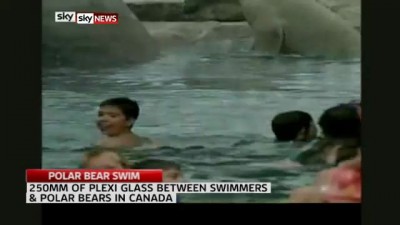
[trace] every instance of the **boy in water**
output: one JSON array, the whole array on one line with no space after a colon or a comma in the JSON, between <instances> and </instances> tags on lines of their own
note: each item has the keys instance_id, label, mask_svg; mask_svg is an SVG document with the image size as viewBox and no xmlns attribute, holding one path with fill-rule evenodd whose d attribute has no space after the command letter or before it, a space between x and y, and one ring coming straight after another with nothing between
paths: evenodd
<instances>
[{"instance_id":1,"label":"boy in water","mask_svg":"<svg viewBox=\"0 0 400 225\"><path fill-rule=\"evenodd\" d=\"M129 168L129 166L122 156L115 151L110 149L100 148L92 150L86 153L83 159L82 166L82 168L89 169L124 169Z\"/></svg>"},{"instance_id":2,"label":"boy in water","mask_svg":"<svg viewBox=\"0 0 400 225\"><path fill-rule=\"evenodd\" d=\"M152 142L147 138L141 137L134 133L132 129L135 123L138 118L140 111L139 105L136 101L126 98L114 98L103 101L100 105L98 115L97 126L104 136L104 137L98 144L99 146L109 148L129 148L138 147Z\"/></svg>"},{"instance_id":3,"label":"boy in water","mask_svg":"<svg viewBox=\"0 0 400 225\"><path fill-rule=\"evenodd\" d=\"M325 170L319 173L315 182L312 186L303 187L295 190L291 193L289 201L293 203L357 203L361 202L361 152L358 150L357 156L352 159L344 161L335 168Z\"/></svg>"},{"instance_id":4,"label":"boy in water","mask_svg":"<svg viewBox=\"0 0 400 225\"><path fill-rule=\"evenodd\" d=\"M292 141L296 141L307 142L311 141L317 137L317 129L315 124L310 114L302 111L287 111L289 112L284 112L277 115L273 118L272 123L272 130L276 137L277 141L285 142Z\"/></svg>"},{"instance_id":5,"label":"boy in water","mask_svg":"<svg viewBox=\"0 0 400 225\"><path fill-rule=\"evenodd\" d=\"M334 139L345 139L349 140L360 141L361 133L361 120L360 113L361 109L359 106L352 104L342 104L337 106L330 108L323 112L319 120L319 124L323 132L324 137Z\"/></svg>"},{"instance_id":6,"label":"boy in water","mask_svg":"<svg viewBox=\"0 0 400 225\"><path fill-rule=\"evenodd\" d=\"M174 183L181 182L182 177L181 166L176 163L170 161L153 159L148 159L150 160L146 160L136 163L133 164L132 169L162 169L163 171L163 182L170 182Z\"/></svg>"},{"instance_id":7,"label":"boy in water","mask_svg":"<svg viewBox=\"0 0 400 225\"><path fill-rule=\"evenodd\" d=\"M359 114L360 110L359 107L353 104L342 104L331 108L324 111L319 120L319 124L322 130L323 138L296 156L295 161L305 164L336 164L341 162L341 161L353 158L357 154L357 150L360 146L361 119Z\"/></svg>"}]
</instances>

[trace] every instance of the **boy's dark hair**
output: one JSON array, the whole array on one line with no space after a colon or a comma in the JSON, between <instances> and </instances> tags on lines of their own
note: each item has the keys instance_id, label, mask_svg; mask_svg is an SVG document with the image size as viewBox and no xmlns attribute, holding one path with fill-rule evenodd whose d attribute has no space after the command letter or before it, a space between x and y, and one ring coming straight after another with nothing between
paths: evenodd
<instances>
[{"instance_id":1,"label":"boy's dark hair","mask_svg":"<svg viewBox=\"0 0 400 225\"><path fill-rule=\"evenodd\" d=\"M357 109L355 106L348 104L344 104L327 109L321 116L319 120L319 124L321 128L324 135L329 138L341 139L346 138L353 138L360 139L361 127L361 121L359 117Z\"/></svg>"},{"instance_id":2,"label":"boy's dark hair","mask_svg":"<svg viewBox=\"0 0 400 225\"><path fill-rule=\"evenodd\" d=\"M127 119L132 119L137 120L137 117L138 119L140 113L140 109L138 103L134 100L124 97L119 97L121 98L114 98L108 99L100 103L100 107L108 106L112 106L117 107L121 110Z\"/></svg>"},{"instance_id":3,"label":"boy's dark hair","mask_svg":"<svg viewBox=\"0 0 400 225\"><path fill-rule=\"evenodd\" d=\"M133 169L163 169L161 170L175 169L179 171L181 170L181 169L180 165L174 162L165 160L151 159L147 159L149 160L144 160L140 162L136 163L132 163L134 164L130 167Z\"/></svg>"},{"instance_id":4,"label":"boy's dark hair","mask_svg":"<svg viewBox=\"0 0 400 225\"><path fill-rule=\"evenodd\" d=\"M274 133L278 141L291 141L295 140L301 130L304 128L307 133L313 120L310 114L302 111L287 111L289 112L284 112L277 115L273 118L271 126Z\"/></svg>"}]
</instances>

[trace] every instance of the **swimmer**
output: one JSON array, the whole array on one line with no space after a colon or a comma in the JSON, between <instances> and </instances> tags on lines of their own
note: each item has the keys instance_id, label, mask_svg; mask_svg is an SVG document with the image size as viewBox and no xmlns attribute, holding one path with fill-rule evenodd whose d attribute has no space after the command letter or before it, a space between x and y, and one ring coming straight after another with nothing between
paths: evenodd
<instances>
[{"instance_id":1,"label":"swimmer","mask_svg":"<svg viewBox=\"0 0 400 225\"><path fill-rule=\"evenodd\" d=\"M360 140L361 132L361 121L359 113L361 112L361 109L350 104L343 104L328 109L324 111L319 120L319 124L322 130L324 137L335 139L347 139Z\"/></svg>"},{"instance_id":2,"label":"swimmer","mask_svg":"<svg viewBox=\"0 0 400 225\"><path fill-rule=\"evenodd\" d=\"M87 169L122 169L129 168L129 165L127 161L125 161L123 157L114 150L103 148L99 148L90 151L86 153L83 159L82 166L80 167Z\"/></svg>"},{"instance_id":3,"label":"swimmer","mask_svg":"<svg viewBox=\"0 0 400 225\"><path fill-rule=\"evenodd\" d=\"M357 150L361 144L361 119L359 113L359 109L352 104L342 104L328 109L324 111L319 120L319 124L322 131L323 137L315 143L313 143L311 147L309 146L295 157L294 160L303 164L331 164L335 165L341 162L341 161L349 159L353 157L357 154Z\"/></svg>"},{"instance_id":4,"label":"swimmer","mask_svg":"<svg viewBox=\"0 0 400 225\"><path fill-rule=\"evenodd\" d=\"M284 112L279 114L274 117L271 124L273 133L275 134L277 141L287 142L290 141L307 142L311 141L317 137L317 128L310 114L302 111L290 111Z\"/></svg>"},{"instance_id":5,"label":"swimmer","mask_svg":"<svg viewBox=\"0 0 400 225\"><path fill-rule=\"evenodd\" d=\"M181 166L176 163L170 161L153 159L148 159L150 160L146 160L136 163L133 164L132 169L162 169L163 171L163 182L170 182L174 183L181 182L182 178Z\"/></svg>"},{"instance_id":6,"label":"swimmer","mask_svg":"<svg viewBox=\"0 0 400 225\"><path fill-rule=\"evenodd\" d=\"M132 148L142 146L146 144L152 144L151 140L147 138L139 136L132 131L133 126L138 118L140 110L138 103L136 101L126 98L115 98L106 100L101 103L99 108L98 115L97 126L104 136L104 137L98 144L99 146L109 148Z\"/></svg>"},{"instance_id":7,"label":"swimmer","mask_svg":"<svg viewBox=\"0 0 400 225\"><path fill-rule=\"evenodd\" d=\"M293 203L357 203L361 202L361 154L358 150L358 155L354 158L343 162L336 168L325 170L319 173L315 182L312 186L305 187L294 190L291 194L289 201Z\"/></svg>"}]
</instances>

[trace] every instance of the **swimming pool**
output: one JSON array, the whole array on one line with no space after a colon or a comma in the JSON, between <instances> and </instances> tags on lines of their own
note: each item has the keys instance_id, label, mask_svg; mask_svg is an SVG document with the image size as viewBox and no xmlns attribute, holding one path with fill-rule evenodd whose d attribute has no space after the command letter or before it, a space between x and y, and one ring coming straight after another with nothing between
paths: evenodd
<instances>
[{"instance_id":1,"label":"swimming pool","mask_svg":"<svg viewBox=\"0 0 400 225\"><path fill-rule=\"evenodd\" d=\"M277 144L273 142L273 135L270 129L270 121L275 114L283 111L296 109L310 112L316 120L325 108L339 103L360 98L360 61L339 62L313 58L289 57L274 58L247 51L247 46L228 48L222 43L215 43L165 51L160 59L147 64L121 69L117 68L104 71L81 71L65 68L43 71L43 168L64 168L77 167L82 156L82 148L90 145L98 140L99 136L94 123L97 114L96 107L99 102L109 97L126 96L138 100L141 108L141 114L135 126L135 132L141 135L150 137L165 146L159 149L134 151L129 153L131 159L140 159L148 157L159 158L175 161L181 163L186 181L272 181L272 195L210 195L200 194L183 196L183 201L192 202L274 202L286 199L290 190L308 183L313 179L317 168L286 168L278 163L299 151L290 144Z\"/></svg>"}]
</instances>

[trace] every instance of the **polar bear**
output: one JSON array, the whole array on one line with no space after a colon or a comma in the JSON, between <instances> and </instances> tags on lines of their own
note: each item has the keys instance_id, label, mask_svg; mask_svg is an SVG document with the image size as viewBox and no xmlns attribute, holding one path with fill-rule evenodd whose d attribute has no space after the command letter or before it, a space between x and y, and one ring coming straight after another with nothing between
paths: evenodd
<instances>
[{"instance_id":1,"label":"polar bear","mask_svg":"<svg viewBox=\"0 0 400 225\"><path fill-rule=\"evenodd\" d=\"M245 16L254 33L254 49L266 52L270 54L299 54L305 56L319 56L336 59L355 58L359 58L361 53L361 36L359 32L353 28L350 24L334 13L314 0L239 0Z\"/></svg>"}]
</instances>

